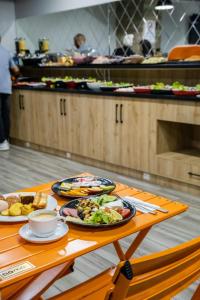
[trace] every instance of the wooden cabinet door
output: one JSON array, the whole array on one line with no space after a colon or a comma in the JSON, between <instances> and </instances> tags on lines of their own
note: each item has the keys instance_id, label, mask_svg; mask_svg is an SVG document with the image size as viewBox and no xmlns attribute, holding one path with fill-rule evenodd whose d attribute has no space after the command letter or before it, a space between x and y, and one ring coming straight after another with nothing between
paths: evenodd
<instances>
[{"instance_id":1,"label":"wooden cabinet door","mask_svg":"<svg viewBox=\"0 0 200 300\"><path fill-rule=\"evenodd\" d=\"M57 137L56 148L60 150L68 152L72 152L71 127L70 121L71 117L71 105L72 101L71 96L70 94L58 93L57 92L56 99L56 104L57 110L56 114L58 130L57 131Z\"/></svg>"},{"instance_id":2,"label":"wooden cabinet door","mask_svg":"<svg viewBox=\"0 0 200 300\"><path fill-rule=\"evenodd\" d=\"M121 128L122 124L120 122L120 114L119 116L120 108L120 101L117 99L115 100L107 98L104 102L104 108L103 129L103 141L102 139L103 147L103 160L106 162L117 165L120 165L121 161L121 147L123 142L121 139Z\"/></svg>"},{"instance_id":3,"label":"wooden cabinet door","mask_svg":"<svg viewBox=\"0 0 200 300\"><path fill-rule=\"evenodd\" d=\"M62 93L50 92L46 92L32 91L32 119L33 135L32 142L39 145L59 150L66 151L71 151L70 145L69 128L68 124L69 122L69 111L70 105L69 100L66 95Z\"/></svg>"},{"instance_id":4,"label":"wooden cabinet door","mask_svg":"<svg viewBox=\"0 0 200 300\"><path fill-rule=\"evenodd\" d=\"M15 90L12 96L11 103L11 137L21 140L29 142L32 140L32 124L31 126L32 118L31 97L31 92L29 91Z\"/></svg>"},{"instance_id":5,"label":"wooden cabinet door","mask_svg":"<svg viewBox=\"0 0 200 300\"><path fill-rule=\"evenodd\" d=\"M104 112L104 103L105 101L103 97L97 97L95 100L94 96L84 95L71 95L70 110L70 132L72 149L72 153L76 154L90 158L99 160L103 160L103 132Z\"/></svg>"},{"instance_id":6,"label":"wooden cabinet door","mask_svg":"<svg viewBox=\"0 0 200 300\"><path fill-rule=\"evenodd\" d=\"M124 167L135 169L146 170L148 167L148 149L149 145L148 128L149 125L148 120L149 108L142 105L141 101L127 100L125 99L121 100L115 97L115 99L105 101L104 116L104 137L103 141L104 145L104 161L107 162Z\"/></svg>"},{"instance_id":7,"label":"wooden cabinet door","mask_svg":"<svg viewBox=\"0 0 200 300\"><path fill-rule=\"evenodd\" d=\"M150 144L149 127L149 107L148 103L141 103L141 100L124 100L120 104L120 121L121 125L120 129L121 143L121 153L120 164L124 167L130 168L138 170L148 170L149 166L149 148Z\"/></svg>"}]
</instances>

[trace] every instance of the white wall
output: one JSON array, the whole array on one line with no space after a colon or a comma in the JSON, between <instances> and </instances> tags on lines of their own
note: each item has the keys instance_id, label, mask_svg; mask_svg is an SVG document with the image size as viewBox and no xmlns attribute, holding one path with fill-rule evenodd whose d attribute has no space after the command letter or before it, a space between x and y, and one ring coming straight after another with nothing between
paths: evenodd
<instances>
[{"instance_id":1,"label":"white wall","mask_svg":"<svg viewBox=\"0 0 200 300\"><path fill-rule=\"evenodd\" d=\"M108 33L107 10L107 4L100 7L98 6L87 8L74 10L42 16L31 17L17 20L17 37L24 37L26 40L27 46L32 52L38 49L38 38L47 37L50 42L50 52L64 51L66 49L71 49L73 46L73 39L74 35L80 32L86 35L87 43L92 47L96 48L99 52L108 54ZM115 47L115 41L114 38L111 42L113 50ZM114 29L114 20L111 25Z\"/></svg>"},{"instance_id":2,"label":"white wall","mask_svg":"<svg viewBox=\"0 0 200 300\"><path fill-rule=\"evenodd\" d=\"M14 52L15 46L14 41L16 36L15 17L15 10L14 1L4 1L0 0L0 34L2 37L2 45L4 46L12 52Z\"/></svg>"},{"instance_id":3,"label":"white wall","mask_svg":"<svg viewBox=\"0 0 200 300\"><path fill-rule=\"evenodd\" d=\"M103 4L118 1L120 0L66 0L17 0L16 3L16 17L18 18L22 18L30 16L44 15L46 14L59 12L88 7Z\"/></svg>"},{"instance_id":4,"label":"white wall","mask_svg":"<svg viewBox=\"0 0 200 300\"><path fill-rule=\"evenodd\" d=\"M192 1L182 1L178 3L173 3L175 4L175 8L171 16L166 12L162 12L162 28L161 43L161 47L162 51L167 52L176 45L183 45L188 43L187 40L187 36L189 20L189 16L195 13L196 14L200 14L200 2L198 1L194 1L190 0ZM177 24L178 25L175 24L173 20L175 20ZM186 13L184 17L184 15L185 11Z\"/></svg>"}]
</instances>

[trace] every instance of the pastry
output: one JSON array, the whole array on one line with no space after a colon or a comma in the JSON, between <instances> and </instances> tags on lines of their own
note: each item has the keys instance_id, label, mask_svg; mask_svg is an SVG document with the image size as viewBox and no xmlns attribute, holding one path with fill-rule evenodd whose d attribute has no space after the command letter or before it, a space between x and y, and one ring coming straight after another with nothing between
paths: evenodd
<instances>
[{"instance_id":1,"label":"pastry","mask_svg":"<svg viewBox=\"0 0 200 300\"><path fill-rule=\"evenodd\" d=\"M9 215L12 216L20 216L21 214L21 209L23 206L23 204L18 202L19 203L16 203L12 205L11 206L9 209Z\"/></svg>"},{"instance_id":2,"label":"pastry","mask_svg":"<svg viewBox=\"0 0 200 300\"><path fill-rule=\"evenodd\" d=\"M11 195L11 196L6 197L6 201L8 202L9 209L11 206L12 205L16 203L20 203L21 201L19 197L15 195Z\"/></svg>"},{"instance_id":3,"label":"pastry","mask_svg":"<svg viewBox=\"0 0 200 300\"><path fill-rule=\"evenodd\" d=\"M3 211L8 209L8 202L4 200L1 200L0 198L0 213Z\"/></svg>"},{"instance_id":4,"label":"pastry","mask_svg":"<svg viewBox=\"0 0 200 300\"><path fill-rule=\"evenodd\" d=\"M33 203L34 200L34 196L30 195L20 195L21 203L24 204L28 204Z\"/></svg>"},{"instance_id":5,"label":"pastry","mask_svg":"<svg viewBox=\"0 0 200 300\"><path fill-rule=\"evenodd\" d=\"M5 200L5 197L2 195L0 195L0 200Z\"/></svg>"},{"instance_id":6,"label":"pastry","mask_svg":"<svg viewBox=\"0 0 200 300\"><path fill-rule=\"evenodd\" d=\"M46 207L47 203L48 195L44 193L40 192L39 192L35 194L34 200L32 206L37 209L41 209Z\"/></svg>"},{"instance_id":7,"label":"pastry","mask_svg":"<svg viewBox=\"0 0 200 300\"><path fill-rule=\"evenodd\" d=\"M23 215L27 215L33 211L34 211L34 208L32 207L32 203L28 204L24 204L21 208L21 214Z\"/></svg>"}]
</instances>

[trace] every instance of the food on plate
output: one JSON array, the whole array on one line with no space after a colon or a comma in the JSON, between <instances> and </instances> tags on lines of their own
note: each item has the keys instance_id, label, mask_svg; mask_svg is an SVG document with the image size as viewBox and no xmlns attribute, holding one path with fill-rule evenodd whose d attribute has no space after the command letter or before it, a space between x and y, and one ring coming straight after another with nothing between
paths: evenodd
<instances>
[{"instance_id":1,"label":"food on plate","mask_svg":"<svg viewBox=\"0 0 200 300\"><path fill-rule=\"evenodd\" d=\"M4 200L0 200L0 213L3 211L8 209L8 202Z\"/></svg>"},{"instance_id":2,"label":"food on plate","mask_svg":"<svg viewBox=\"0 0 200 300\"><path fill-rule=\"evenodd\" d=\"M65 208L64 207L63 212L66 216L69 216L77 218L78 216L78 210L77 209L69 208Z\"/></svg>"},{"instance_id":3,"label":"food on plate","mask_svg":"<svg viewBox=\"0 0 200 300\"><path fill-rule=\"evenodd\" d=\"M193 55L189 57L184 60L185 61L191 62L194 61L200 61L200 55Z\"/></svg>"},{"instance_id":4,"label":"food on plate","mask_svg":"<svg viewBox=\"0 0 200 300\"><path fill-rule=\"evenodd\" d=\"M181 83L177 81L172 84L172 89L174 94L177 95L187 95L196 96L194 95L200 94L200 84L198 84L194 87L190 87L186 86Z\"/></svg>"},{"instance_id":5,"label":"food on plate","mask_svg":"<svg viewBox=\"0 0 200 300\"><path fill-rule=\"evenodd\" d=\"M178 90L182 90L186 87L184 85L177 81L172 84L172 88Z\"/></svg>"},{"instance_id":6,"label":"food on plate","mask_svg":"<svg viewBox=\"0 0 200 300\"><path fill-rule=\"evenodd\" d=\"M21 214L23 215L27 215L32 212L34 211L34 207L33 207L32 203L28 204L24 204L21 208Z\"/></svg>"},{"instance_id":7,"label":"food on plate","mask_svg":"<svg viewBox=\"0 0 200 300\"><path fill-rule=\"evenodd\" d=\"M98 177L90 176L86 176L82 177L77 177L69 179L64 180L55 184L52 188L55 192L54 187L57 185L56 189L58 189L60 195L73 198L74 197L85 197L91 195L101 194L106 193L112 191L115 187L115 185L110 180Z\"/></svg>"},{"instance_id":8,"label":"food on plate","mask_svg":"<svg viewBox=\"0 0 200 300\"><path fill-rule=\"evenodd\" d=\"M4 216L9 216L9 209L8 209L1 211L1 215Z\"/></svg>"},{"instance_id":9,"label":"food on plate","mask_svg":"<svg viewBox=\"0 0 200 300\"><path fill-rule=\"evenodd\" d=\"M156 83L152 85L151 84L151 89L154 90L159 90L157 91L162 90L167 90L165 91L171 90L171 86L170 85L166 85L162 82L158 82Z\"/></svg>"},{"instance_id":10,"label":"food on plate","mask_svg":"<svg viewBox=\"0 0 200 300\"><path fill-rule=\"evenodd\" d=\"M73 196L71 197L76 196L74 197L79 196L77 197L87 196L89 193L87 188L78 188L76 189L72 189L68 191L62 191L62 190L60 191L61 195L68 196Z\"/></svg>"},{"instance_id":11,"label":"food on plate","mask_svg":"<svg viewBox=\"0 0 200 300\"><path fill-rule=\"evenodd\" d=\"M0 215L3 216L16 216L27 215L33 211L39 209L45 208L47 204L48 195L40 192L35 195L22 194L16 195L18 194L8 195L7 197L3 196L4 200L0 200Z\"/></svg>"},{"instance_id":12,"label":"food on plate","mask_svg":"<svg viewBox=\"0 0 200 300\"><path fill-rule=\"evenodd\" d=\"M154 64L167 62L167 58L161 57L155 57L157 56L153 57L147 58L141 63L146 64Z\"/></svg>"},{"instance_id":13,"label":"food on plate","mask_svg":"<svg viewBox=\"0 0 200 300\"><path fill-rule=\"evenodd\" d=\"M12 205L11 205L9 209L9 215L12 216L20 216L22 214L21 209L23 205L22 203L16 203Z\"/></svg>"},{"instance_id":14,"label":"food on plate","mask_svg":"<svg viewBox=\"0 0 200 300\"><path fill-rule=\"evenodd\" d=\"M5 197L2 195L0 195L0 200L5 200Z\"/></svg>"},{"instance_id":15,"label":"food on plate","mask_svg":"<svg viewBox=\"0 0 200 300\"><path fill-rule=\"evenodd\" d=\"M98 56L97 58L93 60L92 64L110 64L111 63L111 59L108 58L104 56Z\"/></svg>"},{"instance_id":16,"label":"food on plate","mask_svg":"<svg viewBox=\"0 0 200 300\"><path fill-rule=\"evenodd\" d=\"M67 191L71 189L72 188L72 184L70 183L62 182L60 186L60 189Z\"/></svg>"},{"instance_id":17,"label":"food on plate","mask_svg":"<svg viewBox=\"0 0 200 300\"><path fill-rule=\"evenodd\" d=\"M85 224L113 224L123 220L127 218L131 215L131 209L124 207L123 201L115 196L109 195L100 195L102 196L95 197L91 196L90 198L74 200L78 202L72 207L63 207L62 214L66 216L66 221Z\"/></svg>"},{"instance_id":18,"label":"food on plate","mask_svg":"<svg viewBox=\"0 0 200 300\"><path fill-rule=\"evenodd\" d=\"M133 55L129 56L125 58L124 59L123 64L139 64L143 62L144 61L144 57L140 55Z\"/></svg>"},{"instance_id":19,"label":"food on plate","mask_svg":"<svg viewBox=\"0 0 200 300\"><path fill-rule=\"evenodd\" d=\"M20 197L17 195L11 195L7 197L6 196L6 200L8 203L9 209L11 206L12 205L16 203L20 203L21 201Z\"/></svg>"},{"instance_id":20,"label":"food on plate","mask_svg":"<svg viewBox=\"0 0 200 300\"><path fill-rule=\"evenodd\" d=\"M106 208L104 209L100 209L91 214L90 216L85 218L84 221L85 223L92 224L110 224L118 222L116 221L120 221L123 219L122 215L115 210L114 209Z\"/></svg>"},{"instance_id":21,"label":"food on plate","mask_svg":"<svg viewBox=\"0 0 200 300\"><path fill-rule=\"evenodd\" d=\"M103 189L100 187L93 187L89 188L86 190L90 193L88 194L92 194L95 193L93 194L101 192Z\"/></svg>"},{"instance_id":22,"label":"food on plate","mask_svg":"<svg viewBox=\"0 0 200 300\"><path fill-rule=\"evenodd\" d=\"M108 87L114 87L118 88L123 87L127 87L132 86L132 84L124 82L116 83L115 83L111 81L106 81L108 82L104 82L102 85L103 88L103 86Z\"/></svg>"},{"instance_id":23,"label":"food on plate","mask_svg":"<svg viewBox=\"0 0 200 300\"><path fill-rule=\"evenodd\" d=\"M28 204L33 203L34 199L34 196L32 195L20 195L21 203L24 204Z\"/></svg>"},{"instance_id":24,"label":"food on plate","mask_svg":"<svg viewBox=\"0 0 200 300\"><path fill-rule=\"evenodd\" d=\"M117 197L116 196L108 195L103 195L93 198L91 198L93 202L97 204L98 206L102 206L106 204L107 203L112 202L117 200Z\"/></svg>"},{"instance_id":25,"label":"food on plate","mask_svg":"<svg viewBox=\"0 0 200 300\"><path fill-rule=\"evenodd\" d=\"M40 192L36 193L36 194L34 198L33 204L32 204L34 208L39 209L45 208L47 204L48 195L44 193Z\"/></svg>"},{"instance_id":26,"label":"food on plate","mask_svg":"<svg viewBox=\"0 0 200 300\"><path fill-rule=\"evenodd\" d=\"M200 91L200 84L197 84L196 86L196 90L199 91Z\"/></svg>"},{"instance_id":27,"label":"food on plate","mask_svg":"<svg viewBox=\"0 0 200 300\"><path fill-rule=\"evenodd\" d=\"M79 224L83 224L84 223L83 220L77 217L67 216L66 219L66 221L75 223Z\"/></svg>"},{"instance_id":28,"label":"food on plate","mask_svg":"<svg viewBox=\"0 0 200 300\"><path fill-rule=\"evenodd\" d=\"M133 89L135 93L141 93L150 94L151 92L151 87L149 86L134 86Z\"/></svg>"}]
</instances>

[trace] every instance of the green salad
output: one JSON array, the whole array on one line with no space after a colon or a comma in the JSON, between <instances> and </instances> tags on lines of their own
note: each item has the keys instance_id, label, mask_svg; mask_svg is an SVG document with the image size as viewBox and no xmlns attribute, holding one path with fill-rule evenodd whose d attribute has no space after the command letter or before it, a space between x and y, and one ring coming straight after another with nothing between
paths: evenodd
<instances>
[{"instance_id":1,"label":"green salad","mask_svg":"<svg viewBox=\"0 0 200 300\"><path fill-rule=\"evenodd\" d=\"M104 86L109 87L125 87L133 85L131 84L126 82L125 84L125 82L115 83L111 81L106 81L108 82L104 82Z\"/></svg>"},{"instance_id":2,"label":"green salad","mask_svg":"<svg viewBox=\"0 0 200 300\"><path fill-rule=\"evenodd\" d=\"M89 218L84 220L85 223L92 224L107 224L114 223L123 219L122 215L120 214L116 211L111 209L106 209L100 209L95 212L93 212Z\"/></svg>"}]
</instances>

